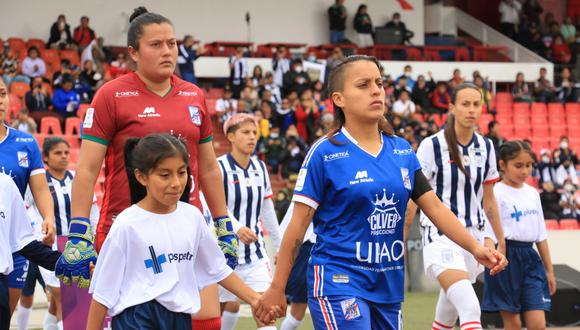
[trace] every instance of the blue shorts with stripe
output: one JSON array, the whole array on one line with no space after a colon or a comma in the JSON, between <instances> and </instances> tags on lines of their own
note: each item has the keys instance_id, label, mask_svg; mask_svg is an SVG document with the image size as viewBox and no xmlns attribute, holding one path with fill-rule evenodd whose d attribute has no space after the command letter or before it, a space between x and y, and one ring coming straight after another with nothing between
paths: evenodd
<instances>
[{"instance_id":1,"label":"blue shorts with stripe","mask_svg":"<svg viewBox=\"0 0 580 330\"><path fill-rule=\"evenodd\" d=\"M483 311L487 312L506 311L513 313L519 313L532 310L542 310L549 311L551 307L551 302L547 278L544 267L538 254L532 247L533 243L529 242L521 242L506 240L506 256L510 263L505 270L494 276L490 276L488 269L485 272L484 297L481 307Z\"/></svg>"},{"instance_id":2,"label":"blue shorts with stripe","mask_svg":"<svg viewBox=\"0 0 580 330\"><path fill-rule=\"evenodd\" d=\"M152 300L147 302L130 307L124 310L119 314L112 318L112 329L127 330L178 330L192 330L192 322L191 315L186 313L179 313L170 311L155 300Z\"/></svg>"},{"instance_id":3,"label":"blue shorts with stripe","mask_svg":"<svg viewBox=\"0 0 580 330\"><path fill-rule=\"evenodd\" d=\"M340 296L326 296L324 297L309 298L308 303L314 327L317 330L321 329L336 330L340 329L367 330L402 330L402 324L401 303L388 304L374 303L358 297Z\"/></svg>"},{"instance_id":4,"label":"blue shorts with stripe","mask_svg":"<svg viewBox=\"0 0 580 330\"><path fill-rule=\"evenodd\" d=\"M8 276L8 287L16 289L23 289L25 285L28 269L29 262L24 257L17 253L12 253L13 263L13 270Z\"/></svg>"},{"instance_id":5,"label":"blue shorts with stripe","mask_svg":"<svg viewBox=\"0 0 580 330\"><path fill-rule=\"evenodd\" d=\"M307 269L313 243L306 241L301 247L290 274L288 280L285 291L287 298L290 303L308 303L307 286Z\"/></svg>"}]
</instances>

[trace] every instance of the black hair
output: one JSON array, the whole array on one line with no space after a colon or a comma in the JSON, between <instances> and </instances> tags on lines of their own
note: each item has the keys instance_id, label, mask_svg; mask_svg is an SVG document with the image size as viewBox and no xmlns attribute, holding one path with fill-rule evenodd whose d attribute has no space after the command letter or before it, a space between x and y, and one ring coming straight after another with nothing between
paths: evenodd
<instances>
[{"instance_id":1,"label":"black hair","mask_svg":"<svg viewBox=\"0 0 580 330\"><path fill-rule=\"evenodd\" d=\"M187 166L188 178L188 182L180 199L182 201L188 201L191 183L189 177L190 177L189 156L187 148L184 142L172 135L166 134L151 134L141 138L128 138L125 143L124 152L125 165L130 189L131 204L135 204L147 196L146 188L140 184L135 175L135 169L143 173L147 174L157 166L164 159L176 156L181 157Z\"/></svg>"},{"instance_id":2,"label":"black hair","mask_svg":"<svg viewBox=\"0 0 580 330\"><path fill-rule=\"evenodd\" d=\"M38 48L39 47L34 46L30 46L32 47L29 47L27 51L27 55L30 55L31 50L32 51L36 51L37 55L40 56L40 52Z\"/></svg>"},{"instance_id":3,"label":"black hair","mask_svg":"<svg viewBox=\"0 0 580 330\"><path fill-rule=\"evenodd\" d=\"M499 159L503 161L507 165L508 161L512 160L518 156L520 152L527 152L534 160L534 153L531 148L529 144L523 141L519 140L512 140L504 143L500 146L499 151Z\"/></svg>"},{"instance_id":4,"label":"black hair","mask_svg":"<svg viewBox=\"0 0 580 330\"><path fill-rule=\"evenodd\" d=\"M70 144L64 138L55 136L51 136L46 138L45 137L42 147L42 153L44 157L48 157L51 151L58 145L62 143L63 143L68 147L70 148Z\"/></svg>"},{"instance_id":5,"label":"black hair","mask_svg":"<svg viewBox=\"0 0 580 330\"><path fill-rule=\"evenodd\" d=\"M337 63L330 71L328 79L328 94L332 99L332 94L343 90L345 77L345 70L349 64L360 61L368 61L374 63L380 71L382 67L377 59L373 56L359 55L351 55ZM334 144L338 144L333 136L341 130L345 123L345 116L343 110L333 102L335 117L335 128L330 132L327 135L330 141ZM379 121L379 130L380 130L389 135L394 135L395 133L393 128L383 115Z\"/></svg>"},{"instance_id":6,"label":"black hair","mask_svg":"<svg viewBox=\"0 0 580 330\"><path fill-rule=\"evenodd\" d=\"M135 49L135 50L139 50L139 40L143 34L144 26L151 24L158 24L167 23L173 25L171 21L167 18L159 14L149 12L145 7L142 6L135 8L129 19L130 25L128 30L127 39L127 45Z\"/></svg>"},{"instance_id":7,"label":"black hair","mask_svg":"<svg viewBox=\"0 0 580 330\"><path fill-rule=\"evenodd\" d=\"M357 10L357 14L359 14L360 13L362 9L366 9L367 7L368 6L364 4L360 4Z\"/></svg>"},{"instance_id":8,"label":"black hair","mask_svg":"<svg viewBox=\"0 0 580 330\"><path fill-rule=\"evenodd\" d=\"M488 132L491 132L495 127L498 123L497 121L493 120L488 123Z\"/></svg>"},{"instance_id":9,"label":"black hair","mask_svg":"<svg viewBox=\"0 0 580 330\"><path fill-rule=\"evenodd\" d=\"M454 163L461 171L465 176L469 176L462 161L459 150L457 146L458 142L455 130L455 116L451 113L449 113L446 123L444 131L444 136L448 146L451 157ZM462 83L457 86L453 91L451 98L451 103L455 104L459 92L466 89L473 89L477 91L481 94L480 89L475 85L471 83Z\"/></svg>"}]
</instances>

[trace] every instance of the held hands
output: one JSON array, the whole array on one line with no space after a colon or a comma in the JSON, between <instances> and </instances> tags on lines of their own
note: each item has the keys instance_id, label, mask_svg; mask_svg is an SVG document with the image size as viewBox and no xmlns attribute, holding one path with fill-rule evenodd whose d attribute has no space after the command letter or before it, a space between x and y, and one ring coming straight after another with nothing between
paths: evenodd
<instances>
[{"instance_id":1,"label":"held hands","mask_svg":"<svg viewBox=\"0 0 580 330\"><path fill-rule=\"evenodd\" d=\"M51 246L54 244L55 238L55 227L54 218L45 218L41 226L42 226L41 230L44 235L42 239L42 243L46 245Z\"/></svg>"},{"instance_id":2,"label":"held hands","mask_svg":"<svg viewBox=\"0 0 580 330\"><path fill-rule=\"evenodd\" d=\"M504 270L507 266L508 262L506 258L503 254L492 248L478 245L472 253L473 255L479 263L490 269L490 274L495 275L500 272Z\"/></svg>"},{"instance_id":3,"label":"held hands","mask_svg":"<svg viewBox=\"0 0 580 330\"><path fill-rule=\"evenodd\" d=\"M76 282L79 288L89 288L90 282L91 264L96 264L97 260L97 254L93 245L93 236L91 230L90 219L77 217L70 220L69 237L62 255L57 262L55 272L58 278L68 285Z\"/></svg>"},{"instance_id":4,"label":"held hands","mask_svg":"<svg viewBox=\"0 0 580 330\"><path fill-rule=\"evenodd\" d=\"M234 232L231 220L229 216L221 216L213 220L216 231L217 241L218 239L218 244L224 255L227 263L230 268L235 269L238 263L238 240Z\"/></svg>"},{"instance_id":5,"label":"held hands","mask_svg":"<svg viewBox=\"0 0 580 330\"><path fill-rule=\"evenodd\" d=\"M264 292L255 305L256 306L252 305L254 313L257 319L264 324L269 324L277 318L285 316L287 307L286 298L284 290L271 285L269 289Z\"/></svg>"}]
</instances>

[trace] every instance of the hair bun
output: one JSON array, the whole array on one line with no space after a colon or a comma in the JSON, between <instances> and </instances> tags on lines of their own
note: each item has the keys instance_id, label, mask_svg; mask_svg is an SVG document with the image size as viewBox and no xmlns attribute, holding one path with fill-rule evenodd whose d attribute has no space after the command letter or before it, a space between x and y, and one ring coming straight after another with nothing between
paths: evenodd
<instances>
[{"instance_id":1,"label":"hair bun","mask_svg":"<svg viewBox=\"0 0 580 330\"><path fill-rule=\"evenodd\" d=\"M148 11L144 6L140 6L140 7L135 8L129 19L130 24L132 22L138 17L143 14L148 13Z\"/></svg>"}]
</instances>

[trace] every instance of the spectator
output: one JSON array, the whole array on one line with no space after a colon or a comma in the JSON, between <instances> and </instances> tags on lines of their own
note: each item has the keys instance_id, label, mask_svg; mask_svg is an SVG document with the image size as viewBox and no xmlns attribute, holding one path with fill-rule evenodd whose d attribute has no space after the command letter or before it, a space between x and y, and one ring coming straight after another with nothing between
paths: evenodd
<instances>
[{"instance_id":1,"label":"spectator","mask_svg":"<svg viewBox=\"0 0 580 330\"><path fill-rule=\"evenodd\" d=\"M258 140L262 140L268 137L270 133L270 122L268 119L264 118L263 112L261 110L257 110L254 114L254 115L256 119L257 127L258 131L257 132Z\"/></svg>"},{"instance_id":2,"label":"spectator","mask_svg":"<svg viewBox=\"0 0 580 330\"><path fill-rule=\"evenodd\" d=\"M131 72L127 58L125 52L119 52L116 57L116 60L111 62L110 69L111 76L113 79Z\"/></svg>"},{"instance_id":3,"label":"spectator","mask_svg":"<svg viewBox=\"0 0 580 330\"><path fill-rule=\"evenodd\" d=\"M278 120L278 115L276 111L271 107L271 103L268 101L262 101L260 104L260 110L263 114L263 118L268 120L273 125L277 126Z\"/></svg>"},{"instance_id":4,"label":"spectator","mask_svg":"<svg viewBox=\"0 0 580 330\"><path fill-rule=\"evenodd\" d=\"M562 186L562 190L560 202L560 205L562 209L561 218L572 218L577 219L579 212L579 204L577 200L576 195L577 186L573 183L571 178L567 178Z\"/></svg>"},{"instance_id":5,"label":"spectator","mask_svg":"<svg viewBox=\"0 0 580 330\"><path fill-rule=\"evenodd\" d=\"M274 83L274 81L273 74L270 72L266 72L264 79L264 82L263 89L271 92L271 102L272 102L278 105L281 102L282 98L280 87Z\"/></svg>"},{"instance_id":6,"label":"spectator","mask_svg":"<svg viewBox=\"0 0 580 330\"><path fill-rule=\"evenodd\" d=\"M511 94L514 102L524 102L531 103L533 100L531 91L527 83L525 81L523 72L518 72L516 76L516 80L513 85L511 90Z\"/></svg>"},{"instance_id":7,"label":"spectator","mask_svg":"<svg viewBox=\"0 0 580 330\"><path fill-rule=\"evenodd\" d=\"M19 62L13 51L10 50L7 42L4 48L4 53L2 56L0 63L0 73L5 84L8 89L12 81L16 81L29 82L30 80L29 78L23 75L18 74Z\"/></svg>"},{"instance_id":8,"label":"spectator","mask_svg":"<svg viewBox=\"0 0 580 330\"><path fill-rule=\"evenodd\" d=\"M411 95L411 98L415 104L418 112L421 112L425 114L431 114L433 111L431 107L431 102L430 95L436 87L434 80L433 80L431 72L428 73L430 79L428 83L423 75L419 75L416 82Z\"/></svg>"},{"instance_id":9,"label":"spectator","mask_svg":"<svg viewBox=\"0 0 580 330\"><path fill-rule=\"evenodd\" d=\"M51 97L49 93L44 86L42 77L33 78L30 84L31 90L25 94L25 98L26 108L30 111L30 115L36 122L40 123L41 118L45 116L53 115L53 112L49 111L52 106L52 102Z\"/></svg>"},{"instance_id":10,"label":"spectator","mask_svg":"<svg viewBox=\"0 0 580 330\"><path fill-rule=\"evenodd\" d=\"M410 40L413 38L414 34L413 32L407 29L405 23L401 21L401 17L399 13L395 12L392 17L392 20L386 23L385 27L394 30L397 35L401 35L402 37L402 44L409 43L407 44L412 44Z\"/></svg>"},{"instance_id":11,"label":"spectator","mask_svg":"<svg viewBox=\"0 0 580 330\"><path fill-rule=\"evenodd\" d=\"M397 78L396 82L398 85L399 80L404 77L406 78L406 85L411 91L414 87L416 82L412 77L412 66L410 65L405 65L403 74Z\"/></svg>"},{"instance_id":12,"label":"spectator","mask_svg":"<svg viewBox=\"0 0 580 330\"><path fill-rule=\"evenodd\" d=\"M292 62L292 69L284 75L284 87L286 95L292 91L296 91L297 94L300 95L310 86L310 78L308 74L303 70L302 61L301 59L297 59Z\"/></svg>"},{"instance_id":13,"label":"spectator","mask_svg":"<svg viewBox=\"0 0 580 330\"><path fill-rule=\"evenodd\" d=\"M54 111L64 118L75 116L80 104L80 97L78 93L74 88L74 78L69 74L65 74L62 78L62 83L60 87L55 91L53 98Z\"/></svg>"},{"instance_id":14,"label":"spectator","mask_svg":"<svg viewBox=\"0 0 580 330\"><path fill-rule=\"evenodd\" d=\"M312 83L312 87L313 95L315 102L319 105L323 103L326 98L324 87L323 83L319 80L317 80Z\"/></svg>"},{"instance_id":15,"label":"spectator","mask_svg":"<svg viewBox=\"0 0 580 330\"><path fill-rule=\"evenodd\" d=\"M539 184L541 185L545 183L551 183L556 184L556 166L553 161L553 157L548 149L544 149L540 151L541 156L537 166L539 175Z\"/></svg>"},{"instance_id":16,"label":"spectator","mask_svg":"<svg viewBox=\"0 0 580 330\"><path fill-rule=\"evenodd\" d=\"M544 217L546 219L560 219L562 212L562 208L560 205L561 196L556 190L552 182L545 182L541 185L543 189L540 193L540 199L542 206Z\"/></svg>"},{"instance_id":17,"label":"spectator","mask_svg":"<svg viewBox=\"0 0 580 330\"><path fill-rule=\"evenodd\" d=\"M286 148L282 154L280 161L282 164L281 173L283 178L287 179L290 175L294 174L298 174L302 165L305 155L305 150L300 147L295 136L290 136L287 140L287 144Z\"/></svg>"},{"instance_id":18,"label":"spectator","mask_svg":"<svg viewBox=\"0 0 580 330\"><path fill-rule=\"evenodd\" d=\"M296 125L300 137L309 145L313 143L315 138L316 126L320 114L319 110L314 101L311 90L307 89L303 91L300 97L300 104L297 108L295 113Z\"/></svg>"},{"instance_id":19,"label":"spectator","mask_svg":"<svg viewBox=\"0 0 580 330\"><path fill-rule=\"evenodd\" d=\"M324 136L324 132L329 132L332 128L334 125L334 114L327 110L323 111L320 117L320 122L319 126L320 130L320 134L316 136L321 138L323 134Z\"/></svg>"},{"instance_id":20,"label":"spectator","mask_svg":"<svg viewBox=\"0 0 580 330\"><path fill-rule=\"evenodd\" d=\"M400 94L402 91L406 91L410 93L412 92L412 90L408 84L408 80L406 76L402 76L397 79L397 80L395 88L395 98L398 99Z\"/></svg>"},{"instance_id":21,"label":"spectator","mask_svg":"<svg viewBox=\"0 0 580 330\"><path fill-rule=\"evenodd\" d=\"M300 104L300 100L296 91L290 91L286 96L287 99L289 100L291 108L292 108L295 110Z\"/></svg>"},{"instance_id":22,"label":"spectator","mask_svg":"<svg viewBox=\"0 0 580 330\"><path fill-rule=\"evenodd\" d=\"M216 111L218 115L222 122L224 122L230 117L237 112L237 107L238 103L237 100L232 98L233 94L231 88L227 85L224 90L224 93L222 97L216 101Z\"/></svg>"},{"instance_id":23,"label":"spectator","mask_svg":"<svg viewBox=\"0 0 580 330\"><path fill-rule=\"evenodd\" d=\"M576 28L571 17L569 17L569 16L565 18L564 24L561 25L560 31L566 43L574 43L576 40Z\"/></svg>"},{"instance_id":24,"label":"spectator","mask_svg":"<svg viewBox=\"0 0 580 330\"><path fill-rule=\"evenodd\" d=\"M556 22L555 17L554 19L554 14L550 12L547 12L544 17L544 22L540 27L540 31L542 35L547 35L551 34L552 24Z\"/></svg>"},{"instance_id":25,"label":"spectator","mask_svg":"<svg viewBox=\"0 0 580 330\"><path fill-rule=\"evenodd\" d=\"M553 40L551 46L551 51L553 62L559 64L566 64L570 63L572 56L570 49L568 45L565 41L561 34L558 34L553 37Z\"/></svg>"},{"instance_id":26,"label":"spectator","mask_svg":"<svg viewBox=\"0 0 580 330\"><path fill-rule=\"evenodd\" d=\"M288 190L286 189L281 189L276 193L275 206L276 213L279 220L283 219L291 203L291 199L288 195Z\"/></svg>"},{"instance_id":27,"label":"spectator","mask_svg":"<svg viewBox=\"0 0 580 330\"><path fill-rule=\"evenodd\" d=\"M53 75L52 79L53 85L53 90L57 90L55 89L61 86L62 81L62 77L66 74L70 74L72 73L71 69L72 65L68 59L61 59L61 67L60 71L54 72Z\"/></svg>"},{"instance_id":28,"label":"spectator","mask_svg":"<svg viewBox=\"0 0 580 330\"><path fill-rule=\"evenodd\" d=\"M276 54L272 62L273 76L273 82L280 88L282 88L284 83L283 78L286 73L290 70L290 61L288 58L288 53L286 47L280 47L276 50Z\"/></svg>"},{"instance_id":29,"label":"spectator","mask_svg":"<svg viewBox=\"0 0 580 330\"><path fill-rule=\"evenodd\" d=\"M326 81L328 81L328 75L332 68L339 63L345 58L344 53L343 53L341 48L337 47L333 49L333 50L328 57L326 61L325 80Z\"/></svg>"},{"instance_id":30,"label":"spectator","mask_svg":"<svg viewBox=\"0 0 580 330\"><path fill-rule=\"evenodd\" d=\"M500 125L498 122L494 121L490 121L488 124L488 134L484 136L491 140L494 146L496 152L496 156L499 156L499 147L506 141L502 138L500 130ZM500 158L495 158L498 159Z\"/></svg>"},{"instance_id":31,"label":"spectator","mask_svg":"<svg viewBox=\"0 0 580 330\"><path fill-rule=\"evenodd\" d=\"M314 51L308 51L304 57L305 60L309 62L316 63L320 63L320 61L318 61L316 54Z\"/></svg>"},{"instance_id":32,"label":"spectator","mask_svg":"<svg viewBox=\"0 0 580 330\"><path fill-rule=\"evenodd\" d=\"M103 44L104 42L102 36L91 41L87 47L82 51L81 58L81 66L85 68L85 61L92 61L94 65L95 69L99 74L104 75L104 68L103 64L105 63L106 59L105 52L103 48Z\"/></svg>"},{"instance_id":33,"label":"spectator","mask_svg":"<svg viewBox=\"0 0 580 330\"><path fill-rule=\"evenodd\" d=\"M492 96L490 91L488 90L487 85L481 75L478 75L474 80L474 84L478 87L482 95L482 103L486 108L488 111L492 111L491 106Z\"/></svg>"},{"instance_id":34,"label":"spectator","mask_svg":"<svg viewBox=\"0 0 580 330\"><path fill-rule=\"evenodd\" d=\"M536 53L544 57L546 53L546 46L543 42L541 32L540 32L536 23L531 23L528 28L521 31L519 35L519 41L522 45Z\"/></svg>"},{"instance_id":35,"label":"spectator","mask_svg":"<svg viewBox=\"0 0 580 330\"><path fill-rule=\"evenodd\" d=\"M335 0L335 4L328 8L328 12L330 35L330 43L335 44L342 42L345 38L346 21L347 15L347 10L343 4L345 0Z\"/></svg>"},{"instance_id":36,"label":"spectator","mask_svg":"<svg viewBox=\"0 0 580 330\"><path fill-rule=\"evenodd\" d=\"M64 50L62 49L76 49L76 47L74 46L70 30L70 26L66 22L66 18L63 14L59 15L57 20L52 26L50 32L50 37L47 43L47 48Z\"/></svg>"},{"instance_id":37,"label":"spectator","mask_svg":"<svg viewBox=\"0 0 580 330\"><path fill-rule=\"evenodd\" d=\"M238 101L238 104L243 103L245 103L244 107L246 111L253 112L257 110L259 101L257 97L257 93L254 93L253 87L249 86L245 86L242 90L240 97Z\"/></svg>"},{"instance_id":38,"label":"spectator","mask_svg":"<svg viewBox=\"0 0 580 330\"><path fill-rule=\"evenodd\" d=\"M573 165L571 157L568 156L561 153L560 158L560 165L556 169L556 183L560 186L564 186L565 182L568 180L575 185L578 186L580 183L578 179L574 165Z\"/></svg>"},{"instance_id":39,"label":"spectator","mask_svg":"<svg viewBox=\"0 0 580 330\"><path fill-rule=\"evenodd\" d=\"M576 83L572 80L571 73L570 69L567 67L563 67L560 78L556 79L555 86L555 97L563 103L571 103L578 102L578 98L577 94Z\"/></svg>"},{"instance_id":40,"label":"spectator","mask_svg":"<svg viewBox=\"0 0 580 330\"><path fill-rule=\"evenodd\" d=\"M526 0L522 7L522 12L527 19L528 22L531 23L538 25L540 24L540 15L542 14L543 10L543 9L540 3L536 0Z\"/></svg>"},{"instance_id":41,"label":"spectator","mask_svg":"<svg viewBox=\"0 0 580 330\"><path fill-rule=\"evenodd\" d=\"M282 153L286 147L286 141L284 137L280 135L280 131L279 127L273 125L270 129L270 134L266 140L266 162L271 166L272 170L272 174L280 175L279 167L280 161L280 157Z\"/></svg>"},{"instance_id":42,"label":"spectator","mask_svg":"<svg viewBox=\"0 0 580 330\"><path fill-rule=\"evenodd\" d=\"M29 116L29 113L27 109L21 109L21 110L18 114L17 119L12 123L12 127L20 131L25 132L32 135L36 134L37 125L33 119Z\"/></svg>"},{"instance_id":43,"label":"spectator","mask_svg":"<svg viewBox=\"0 0 580 330\"><path fill-rule=\"evenodd\" d=\"M80 76L80 79L91 88L91 100L92 96L101 83L103 78L101 74L95 70L95 67L93 62L89 60L84 62L83 69Z\"/></svg>"},{"instance_id":44,"label":"spectator","mask_svg":"<svg viewBox=\"0 0 580 330\"><path fill-rule=\"evenodd\" d=\"M28 49L27 53L27 57L23 60L22 67L22 73L29 78L42 77L46 74L46 65L44 61L40 56L38 48L33 46Z\"/></svg>"},{"instance_id":45,"label":"spectator","mask_svg":"<svg viewBox=\"0 0 580 330\"><path fill-rule=\"evenodd\" d=\"M540 70L540 76L536 82L534 86L534 98L536 102L551 102L553 97L553 87L550 81L546 77L547 71L543 66Z\"/></svg>"},{"instance_id":46,"label":"spectator","mask_svg":"<svg viewBox=\"0 0 580 330\"><path fill-rule=\"evenodd\" d=\"M183 40L181 44L178 48L178 57L177 62L180 74L183 80L187 81L196 85L197 81L195 74L194 65L194 61L201 55L205 54L208 50L204 48L202 49L196 49L195 45L195 41L192 35L185 35Z\"/></svg>"},{"instance_id":47,"label":"spectator","mask_svg":"<svg viewBox=\"0 0 580 330\"><path fill-rule=\"evenodd\" d=\"M434 108L437 113L442 114L447 113L451 99L446 86L444 82L438 82L436 90L433 93L432 100L432 104Z\"/></svg>"},{"instance_id":48,"label":"spectator","mask_svg":"<svg viewBox=\"0 0 580 330\"><path fill-rule=\"evenodd\" d=\"M516 28L519 21L519 17L521 9L521 3L517 0L502 0L499 6L500 20L500 31L507 36L515 40L516 32Z\"/></svg>"},{"instance_id":49,"label":"spectator","mask_svg":"<svg viewBox=\"0 0 580 330\"><path fill-rule=\"evenodd\" d=\"M80 20L80 25L74 29L73 37L73 41L78 45L81 51L85 49L96 37L94 30L89 27L89 18L86 16L82 16Z\"/></svg>"},{"instance_id":50,"label":"spectator","mask_svg":"<svg viewBox=\"0 0 580 330\"><path fill-rule=\"evenodd\" d=\"M569 140L567 136L562 136L560 140L559 149L558 149L560 158L561 157L565 157L570 158L574 166L576 166L580 164L580 162L575 152L571 149L570 148L569 144Z\"/></svg>"},{"instance_id":51,"label":"spectator","mask_svg":"<svg viewBox=\"0 0 580 330\"><path fill-rule=\"evenodd\" d=\"M285 134L289 126L295 124L295 118L294 114L295 110L291 106L290 102L288 98L284 98L279 106L276 110L278 115L280 131Z\"/></svg>"},{"instance_id":52,"label":"spectator","mask_svg":"<svg viewBox=\"0 0 580 330\"><path fill-rule=\"evenodd\" d=\"M244 57L244 47L237 47L235 55L231 57L229 61L230 65L230 82L234 99L239 99L241 92L246 83L247 71L247 61Z\"/></svg>"},{"instance_id":53,"label":"spectator","mask_svg":"<svg viewBox=\"0 0 580 330\"><path fill-rule=\"evenodd\" d=\"M412 117L416 110L415 104L410 98L410 93L406 90L402 90L399 95L399 99L393 104L392 111L394 115L400 117L404 121L408 122Z\"/></svg>"},{"instance_id":54,"label":"spectator","mask_svg":"<svg viewBox=\"0 0 580 330\"><path fill-rule=\"evenodd\" d=\"M459 68L457 68L453 70L453 75L450 81L451 84L458 85L464 83L465 81L464 77L461 74L461 72ZM450 87L453 88L453 86Z\"/></svg>"},{"instance_id":55,"label":"spectator","mask_svg":"<svg viewBox=\"0 0 580 330\"><path fill-rule=\"evenodd\" d=\"M361 4L359 6L353 22L354 28L357 33L359 47L369 47L374 45L373 38L373 27L371 19L367 11L367 5Z\"/></svg>"}]
</instances>

